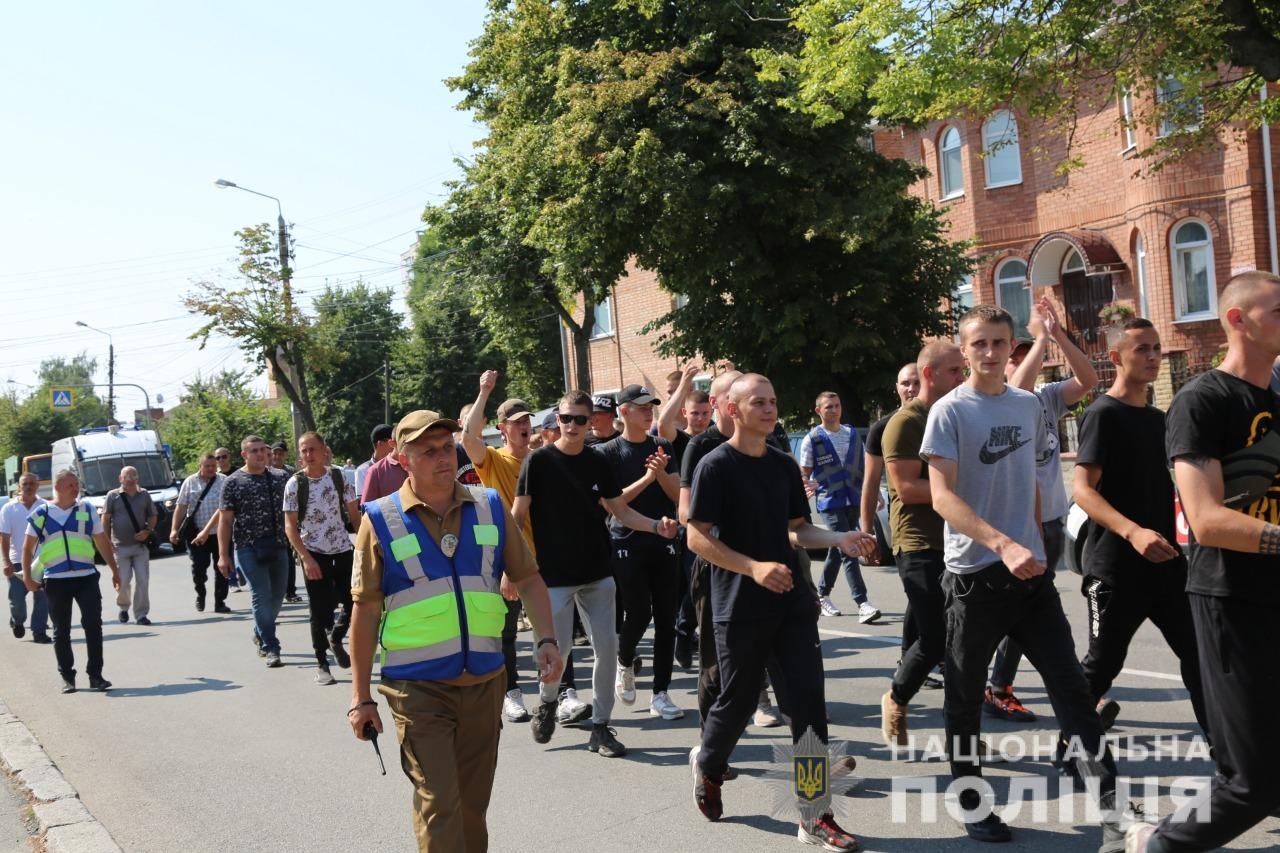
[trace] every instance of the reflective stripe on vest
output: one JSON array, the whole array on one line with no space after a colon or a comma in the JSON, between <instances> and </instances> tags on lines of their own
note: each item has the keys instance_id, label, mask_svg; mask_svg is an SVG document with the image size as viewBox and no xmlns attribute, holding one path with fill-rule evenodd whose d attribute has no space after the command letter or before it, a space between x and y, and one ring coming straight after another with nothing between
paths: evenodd
<instances>
[{"instance_id":1,"label":"reflective stripe on vest","mask_svg":"<svg viewBox=\"0 0 1280 853\"><path fill-rule=\"evenodd\" d=\"M818 483L820 487L815 503L819 512L859 505L862 486L862 447L857 431L851 428L848 452L844 460L838 459L834 445L824 428L819 424L809 433L814 455L814 463L811 475Z\"/></svg>"},{"instance_id":2,"label":"reflective stripe on vest","mask_svg":"<svg viewBox=\"0 0 1280 853\"><path fill-rule=\"evenodd\" d=\"M90 526L92 508L87 504L80 502L70 514L65 524L61 524L49 515L50 504L44 504L33 513L29 522L35 528L39 543L39 548L32 567L33 578L86 575L97 573L94 563L95 547L92 537L82 529Z\"/></svg>"},{"instance_id":3,"label":"reflective stripe on vest","mask_svg":"<svg viewBox=\"0 0 1280 853\"><path fill-rule=\"evenodd\" d=\"M383 589L385 610L381 632L383 677L422 680L454 679L464 671L477 675L490 674L503 666L501 635L508 609L497 588L501 570L501 548L506 535L505 512L495 491L469 486L475 503L462 503L459 541L452 558L447 557L414 513L405 513L397 493L365 505L384 555Z\"/></svg>"}]
</instances>

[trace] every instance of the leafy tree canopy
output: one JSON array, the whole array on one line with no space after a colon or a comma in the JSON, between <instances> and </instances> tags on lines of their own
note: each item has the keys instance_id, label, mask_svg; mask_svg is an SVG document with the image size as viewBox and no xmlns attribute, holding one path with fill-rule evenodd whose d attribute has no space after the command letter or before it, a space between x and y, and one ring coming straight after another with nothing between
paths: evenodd
<instances>
[{"instance_id":1,"label":"leafy tree canopy","mask_svg":"<svg viewBox=\"0 0 1280 853\"><path fill-rule=\"evenodd\" d=\"M1203 3L1100 0L802 0L791 15L791 24L804 38L800 52L760 51L767 79L793 78L798 86L788 103L830 123L842 119L871 99L874 114L884 120L921 122L966 113L983 115L1007 103L1070 137L1078 113L1114 99L1118 91L1130 90L1135 108L1132 122L1154 130L1166 122L1177 128L1173 133L1148 135L1156 140L1142 152L1157 166L1182 152L1217 142L1219 132L1280 120L1280 98L1259 99L1263 82L1280 80L1280 6L1259 0L1211 0ZM1166 79L1177 84L1157 92Z\"/></svg>"},{"instance_id":2,"label":"leafy tree canopy","mask_svg":"<svg viewBox=\"0 0 1280 853\"><path fill-rule=\"evenodd\" d=\"M0 458L12 455L22 456L49 452L54 441L77 433L80 428L107 425L107 406L93 388L81 387L93 384L96 361L82 353L70 359L53 358L42 361L37 372L37 385L28 396L19 399L15 386L9 386L9 396L0 399ZM66 411L53 411L50 406L50 388L56 386L72 386L73 407Z\"/></svg>"},{"instance_id":3,"label":"leafy tree canopy","mask_svg":"<svg viewBox=\"0 0 1280 853\"><path fill-rule=\"evenodd\" d=\"M286 405L273 405L255 396L252 390L250 377L239 371L223 371L209 378L197 378L184 387L181 403L167 413L162 425L164 440L172 446L174 468L182 477L194 473L203 455L221 447L229 447L237 464L240 442L248 434L258 435L270 442L281 439L287 440L291 430L290 414Z\"/></svg>"}]
</instances>

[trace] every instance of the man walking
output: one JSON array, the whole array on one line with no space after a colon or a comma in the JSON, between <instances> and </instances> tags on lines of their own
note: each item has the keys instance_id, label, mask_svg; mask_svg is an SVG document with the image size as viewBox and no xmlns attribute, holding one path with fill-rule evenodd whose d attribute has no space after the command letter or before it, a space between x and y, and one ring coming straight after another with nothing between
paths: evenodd
<instances>
[{"instance_id":1,"label":"man walking","mask_svg":"<svg viewBox=\"0 0 1280 853\"><path fill-rule=\"evenodd\" d=\"M149 493L139 488L138 470L127 465L119 473L120 488L108 492L103 505L102 526L109 534L115 550L120 579L116 600L120 623L128 623L130 602L136 624L149 626L149 542L154 535L158 514Z\"/></svg>"},{"instance_id":2,"label":"man walking","mask_svg":"<svg viewBox=\"0 0 1280 853\"><path fill-rule=\"evenodd\" d=\"M340 470L328 464L329 450L320 434L311 430L299 437L299 457L304 467L288 479L283 492L283 509L286 535L303 568L308 597L311 637L317 661L316 684L334 685L326 652L331 648L335 660L342 669L350 666L350 659L342 645L351 617L352 602L351 593L353 549L349 533L353 521L360 517L353 484L347 483ZM335 625L334 608L340 608L341 613Z\"/></svg>"},{"instance_id":3,"label":"man walking","mask_svg":"<svg viewBox=\"0 0 1280 853\"><path fill-rule=\"evenodd\" d=\"M1220 848L1280 808L1280 742L1271 736L1280 693L1277 688L1275 651L1280 645L1280 622L1275 618L1280 599L1280 575L1275 571L1280 550L1280 436L1277 430L1280 405L1268 386L1273 363L1280 354L1280 276L1256 271L1233 276L1218 298L1219 317L1227 335L1227 355L1219 366L1192 379L1173 399L1166 420L1166 449L1192 535L1187 590L1195 627L1204 693L1213 700L1205 708L1218 770L1191 817L1179 823L1168 817L1157 827L1134 825L1125 838L1127 853L1189 853Z\"/></svg>"},{"instance_id":4,"label":"man walking","mask_svg":"<svg viewBox=\"0 0 1280 853\"><path fill-rule=\"evenodd\" d=\"M454 432L461 428L456 421L422 409L405 415L396 428L396 451L409 478L396 493L368 505L359 529L352 593L356 601L352 627L352 706L347 716L356 738L367 739L367 730L384 731L370 687L372 660L379 633L383 649L379 690L390 706L401 746L401 765L414 786L414 824L419 850L443 853L481 853L487 849L486 816L497 762L504 679L500 634L506 608L497 589L504 573L521 596L538 638L535 650L541 682L555 686L561 667L546 588L522 536L511 527L505 506L495 490L463 486L456 481L457 462Z\"/></svg>"},{"instance_id":5,"label":"man walking","mask_svg":"<svg viewBox=\"0 0 1280 853\"><path fill-rule=\"evenodd\" d=\"M267 467L268 448L261 436L249 435L241 442L241 452L246 464L226 479L223 486L219 517L218 541L219 551L218 570L227 577L236 565L248 580L254 624L254 642L269 668L281 667L280 646L276 633L276 622L285 597L288 569L286 555L287 550L282 509L286 476L283 470Z\"/></svg>"},{"instance_id":6,"label":"man walking","mask_svg":"<svg viewBox=\"0 0 1280 853\"><path fill-rule=\"evenodd\" d=\"M394 451L393 428L386 424L378 424L372 430L370 436L372 447L372 456L356 468L355 475L355 491L358 496L362 494L364 483L370 468L379 461Z\"/></svg>"},{"instance_id":7,"label":"man walking","mask_svg":"<svg viewBox=\"0 0 1280 853\"><path fill-rule=\"evenodd\" d=\"M7 580L10 609L10 627L16 639L24 637L27 615L26 597L29 592L23 580L22 551L28 528L28 516L37 508L46 502L38 496L39 477L31 471L20 475L17 497L0 508L0 557L3 561L3 572ZM31 626L33 643L42 644L53 643L47 632L48 611L46 594L43 589L32 591Z\"/></svg>"},{"instance_id":8,"label":"man walking","mask_svg":"<svg viewBox=\"0 0 1280 853\"><path fill-rule=\"evenodd\" d=\"M774 657L786 675L793 744L810 729L825 745L828 736L821 645L817 628L817 601L799 575L796 547L834 547L856 558L876 545L873 536L857 531L823 531L809 523L808 501L794 459L768 446L766 441L777 421L777 400L770 380L756 373L739 377L729 390L728 412L734 423L733 436L703 458L695 471L689 509L689 546L711 564L712 604L721 690L704 723L700 746L691 751L695 802L705 817L717 822L723 814L721 787L731 753L756 707L767 658ZM813 820L802 820L797 834L801 841L837 851L859 850L861 845L826 813Z\"/></svg>"},{"instance_id":9,"label":"man walking","mask_svg":"<svg viewBox=\"0 0 1280 853\"><path fill-rule=\"evenodd\" d=\"M76 692L74 658L70 635L73 603L79 607L87 655L86 669L91 689L103 692L112 686L103 676L102 601L98 571L94 563L95 546L111 570L113 587L120 589L120 579L113 549L90 504L78 499L80 480L72 469L62 469L54 474L54 502L41 504L29 516L21 563L25 587L34 594L43 582L54 630L54 649L64 694Z\"/></svg>"},{"instance_id":10,"label":"man walking","mask_svg":"<svg viewBox=\"0 0 1280 853\"><path fill-rule=\"evenodd\" d=\"M205 611L209 568L213 565L215 613L232 613L225 602L228 594L228 579L218 571L215 564L218 552L217 527L217 513L221 500L221 491L226 478L217 468L216 454L207 454L201 461L199 470L184 480L180 488L171 528L170 541L175 547L181 542L185 522L191 518L193 533L187 544L196 598L195 605L197 612Z\"/></svg>"},{"instance_id":11,"label":"man walking","mask_svg":"<svg viewBox=\"0 0 1280 853\"><path fill-rule=\"evenodd\" d=\"M291 548L286 548L287 568L287 581L284 601L288 603L300 603L302 599L297 593L297 585L296 581L297 565L296 555ZM282 440L272 445L270 452L271 460L270 467L283 471L289 478L296 472L295 468L287 463L289 448L287 443Z\"/></svg>"},{"instance_id":12,"label":"man walking","mask_svg":"<svg viewBox=\"0 0 1280 853\"><path fill-rule=\"evenodd\" d=\"M594 652L592 726L588 749L605 757L621 757L626 751L608 724L613 705L617 643L614 581L611 570L608 534L605 527L605 509L630 529L648 531L672 540L678 525L674 518L647 518L620 499L621 491L603 454L584 444L593 404L589 395L573 390L560 399L557 409L562 431L561 439L530 454L520 472L512 515L520 526L530 517L538 565L549 590L555 633L563 657L570 648L574 606L580 610ZM540 686L540 704L530 724L536 743L548 743L556 725L556 685L543 682Z\"/></svg>"},{"instance_id":13,"label":"man walking","mask_svg":"<svg viewBox=\"0 0 1280 853\"><path fill-rule=\"evenodd\" d=\"M820 422L802 440L799 460L803 477L816 483L816 507L828 530L846 532L858 529L863 477L863 448L857 433L849 426L841 423L842 405L838 395L829 390L818 395L815 406ZM833 547L828 551L818 589L821 611L825 616L838 616L842 613L829 598L841 567L858 608L859 623L872 623L880 617L880 611L870 603L858 560Z\"/></svg>"}]
</instances>

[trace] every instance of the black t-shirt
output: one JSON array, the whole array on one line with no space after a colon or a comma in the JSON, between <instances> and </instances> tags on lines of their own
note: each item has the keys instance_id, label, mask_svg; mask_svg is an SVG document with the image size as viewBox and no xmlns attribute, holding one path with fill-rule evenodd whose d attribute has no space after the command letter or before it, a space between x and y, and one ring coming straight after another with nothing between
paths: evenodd
<instances>
[{"instance_id":1,"label":"black t-shirt","mask_svg":"<svg viewBox=\"0 0 1280 853\"><path fill-rule=\"evenodd\" d=\"M673 473L678 470L671 443L664 439L649 435L642 442L634 443L627 440L623 434L610 441L594 447L607 458L619 488L625 488L642 477L646 468L645 461L661 447L668 457L667 471ZM650 484L629 503L638 512L651 518L676 517L675 504L656 482ZM662 538L650 532L634 531L621 524L616 518L610 517L608 522L609 532L615 538L629 538L633 536L656 540Z\"/></svg>"},{"instance_id":2,"label":"black t-shirt","mask_svg":"<svg viewBox=\"0 0 1280 853\"><path fill-rule=\"evenodd\" d=\"M783 563L793 572L793 587L788 593L778 594L765 589L748 576L713 566L711 596L714 622L724 622L764 618L792 608L817 618L811 591L800 574L797 554L790 544L788 530L791 518L809 518L809 507L796 460L770 446L763 457L746 456L725 442L705 455L695 472L690 503L690 518L715 525L717 538L730 548L753 559Z\"/></svg>"},{"instance_id":3,"label":"black t-shirt","mask_svg":"<svg viewBox=\"0 0 1280 853\"><path fill-rule=\"evenodd\" d=\"M684 430L677 429L675 437L671 442L672 452L676 465L674 470L679 471L681 466L684 454L691 440L691 436Z\"/></svg>"},{"instance_id":4,"label":"black t-shirt","mask_svg":"<svg viewBox=\"0 0 1280 853\"><path fill-rule=\"evenodd\" d=\"M680 475L680 487L685 488L692 488L695 470L699 462L714 449L728 440L713 422L703 433L691 438L681 459Z\"/></svg>"},{"instance_id":5,"label":"black t-shirt","mask_svg":"<svg viewBox=\"0 0 1280 853\"><path fill-rule=\"evenodd\" d=\"M456 445L457 463L457 469L456 480L463 485L483 485L481 480L470 458L460 443Z\"/></svg>"},{"instance_id":6,"label":"black t-shirt","mask_svg":"<svg viewBox=\"0 0 1280 853\"><path fill-rule=\"evenodd\" d=\"M1273 524L1280 522L1280 460L1272 453L1251 446L1271 432L1278 405L1276 397L1269 388L1259 388L1216 368L1194 378L1174 397L1167 416L1166 445L1170 461L1183 456L1206 456L1222 461L1227 507ZM1188 592L1250 601L1256 604L1280 604L1280 575L1277 557L1199 546L1192 529ZM1249 479L1265 481L1269 472L1272 476L1264 494L1252 501L1232 499L1251 491Z\"/></svg>"},{"instance_id":7,"label":"black t-shirt","mask_svg":"<svg viewBox=\"0 0 1280 853\"><path fill-rule=\"evenodd\" d=\"M872 424L868 429L864 444L864 451L872 456L883 457L882 444L882 437L889 420L893 413L890 413Z\"/></svg>"},{"instance_id":8,"label":"black t-shirt","mask_svg":"<svg viewBox=\"0 0 1280 853\"><path fill-rule=\"evenodd\" d=\"M1077 464L1098 465L1102 472L1096 489L1116 510L1139 526L1156 531L1176 547L1176 532L1173 483L1165 453L1165 413L1153 406L1133 406L1104 394L1088 407L1079 422ZM1144 582L1167 581L1180 590L1185 587L1186 565L1181 557L1162 563L1153 563L1142 556L1122 537L1098 523L1089 524L1083 571L1085 575L1099 578L1114 589L1121 576L1131 577L1139 571Z\"/></svg>"},{"instance_id":9,"label":"black t-shirt","mask_svg":"<svg viewBox=\"0 0 1280 853\"><path fill-rule=\"evenodd\" d=\"M533 451L527 458L518 477L516 495L531 497L530 518L540 572L547 586L571 586L589 583L611 576L610 545L605 522L606 514L598 499L618 497L620 490L607 459L596 448L586 447L577 455L566 455L552 444Z\"/></svg>"},{"instance_id":10,"label":"black t-shirt","mask_svg":"<svg viewBox=\"0 0 1280 853\"><path fill-rule=\"evenodd\" d=\"M604 437L597 437L589 431L584 441L585 446L596 446L611 441L622 434L618 431Z\"/></svg>"}]
</instances>

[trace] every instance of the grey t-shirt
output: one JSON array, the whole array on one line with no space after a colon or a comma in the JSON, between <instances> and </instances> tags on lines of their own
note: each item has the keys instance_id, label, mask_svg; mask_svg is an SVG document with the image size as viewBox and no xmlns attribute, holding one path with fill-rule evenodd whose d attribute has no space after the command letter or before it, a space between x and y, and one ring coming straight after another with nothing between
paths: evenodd
<instances>
[{"instance_id":1,"label":"grey t-shirt","mask_svg":"<svg viewBox=\"0 0 1280 853\"><path fill-rule=\"evenodd\" d=\"M134 536L140 529L145 529L150 519L156 517L157 511L149 493L141 489L130 497L118 488L108 492L104 501L103 512L111 514L111 523L110 538L116 546L142 545ZM135 529L129 514L124 505L124 500L128 500L139 529Z\"/></svg>"},{"instance_id":2,"label":"grey t-shirt","mask_svg":"<svg viewBox=\"0 0 1280 853\"><path fill-rule=\"evenodd\" d=\"M1058 423L1068 410L1063 398L1062 389L1068 380L1045 384L1034 392L1040 402L1044 418L1048 449L1037 457L1037 475L1041 499L1041 518L1045 521L1061 519L1068 513L1067 498L1063 482Z\"/></svg>"},{"instance_id":3,"label":"grey t-shirt","mask_svg":"<svg viewBox=\"0 0 1280 853\"><path fill-rule=\"evenodd\" d=\"M1046 454L1049 446L1043 412L1035 394L1008 387L999 395L986 395L965 384L948 393L930 408L920 455L954 460L957 464L955 493L988 524L1029 549L1042 562L1046 555L1034 512L1037 477L1037 460ZM944 530L944 557L947 569L958 574L969 574L1001 560L994 552L946 524Z\"/></svg>"}]
</instances>

